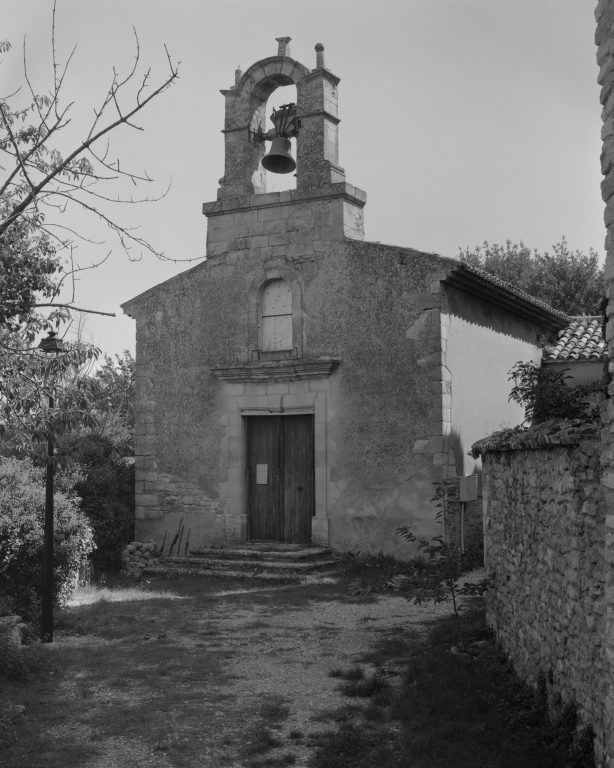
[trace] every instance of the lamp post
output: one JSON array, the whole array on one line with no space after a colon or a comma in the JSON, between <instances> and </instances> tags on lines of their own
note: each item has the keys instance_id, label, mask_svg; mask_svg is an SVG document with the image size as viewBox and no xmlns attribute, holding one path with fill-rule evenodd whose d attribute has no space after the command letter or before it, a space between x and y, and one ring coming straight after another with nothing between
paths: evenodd
<instances>
[{"instance_id":1,"label":"lamp post","mask_svg":"<svg viewBox=\"0 0 614 768\"><path fill-rule=\"evenodd\" d=\"M53 642L53 602L54 570L53 566L54 506L53 490L54 480L53 453L53 442L48 428L47 443L46 468L46 483L44 537L43 569L42 619L41 638L43 642ZM63 342L57 338L57 333L50 331L48 336L40 341L38 348L47 354L61 352L64 347ZM49 411L54 407L53 395L49 394Z\"/></svg>"}]
</instances>

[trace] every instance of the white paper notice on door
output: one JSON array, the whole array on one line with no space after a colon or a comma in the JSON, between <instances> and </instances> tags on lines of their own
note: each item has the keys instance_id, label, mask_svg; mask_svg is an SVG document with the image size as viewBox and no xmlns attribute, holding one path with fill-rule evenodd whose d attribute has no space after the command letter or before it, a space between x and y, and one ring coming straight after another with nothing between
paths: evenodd
<instances>
[{"instance_id":1,"label":"white paper notice on door","mask_svg":"<svg viewBox=\"0 0 614 768\"><path fill-rule=\"evenodd\" d=\"M257 484L267 484L268 466L267 464L257 464L256 467L257 472L256 481Z\"/></svg>"}]
</instances>

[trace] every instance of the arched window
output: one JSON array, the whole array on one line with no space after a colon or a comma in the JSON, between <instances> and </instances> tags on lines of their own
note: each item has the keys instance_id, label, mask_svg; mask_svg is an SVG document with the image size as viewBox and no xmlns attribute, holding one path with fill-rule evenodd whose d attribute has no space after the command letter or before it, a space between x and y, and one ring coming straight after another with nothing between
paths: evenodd
<instances>
[{"instance_id":1,"label":"arched window","mask_svg":"<svg viewBox=\"0 0 614 768\"><path fill-rule=\"evenodd\" d=\"M292 321L292 292L290 287L284 280L278 279L267 283L262 292L260 306L260 350L265 351L291 350L293 346Z\"/></svg>"}]
</instances>

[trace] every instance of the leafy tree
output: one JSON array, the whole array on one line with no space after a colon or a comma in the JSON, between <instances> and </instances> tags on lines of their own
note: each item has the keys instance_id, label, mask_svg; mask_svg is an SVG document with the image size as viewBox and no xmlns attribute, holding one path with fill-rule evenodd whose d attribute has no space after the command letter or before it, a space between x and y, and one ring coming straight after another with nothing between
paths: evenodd
<instances>
[{"instance_id":1,"label":"leafy tree","mask_svg":"<svg viewBox=\"0 0 614 768\"><path fill-rule=\"evenodd\" d=\"M79 427L96 427L98 422L92 408L93 398L99 388L99 384L95 379L84 374L82 369L98 357L98 350L90 345L66 343L64 352L49 359L40 351L31 349L21 335L4 331L0 328L0 438L9 446L21 453L31 452L34 443L46 441L49 434L54 440L58 435Z\"/></svg>"},{"instance_id":2,"label":"leafy tree","mask_svg":"<svg viewBox=\"0 0 614 768\"><path fill-rule=\"evenodd\" d=\"M99 433L113 439L116 444L122 443L131 446L133 451L133 436L135 420L135 360L127 349L120 355L115 355L115 361L108 355L104 356L105 363L96 372L95 377L98 385L93 401L93 408L99 419Z\"/></svg>"},{"instance_id":3,"label":"leafy tree","mask_svg":"<svg viewBox=\"0 0 614 768\"><path fill-rule=\"evenodd\" d=\"M400 590L407 599L418 605L429 601L437 604L449 599L451 600L460 642L463 647L465 643L460 616L462 605L459 601L460 596L470 596L483 595L492 582L489 576L476 582L459 583L464 570L464 557L454 542L450 540L448 532L455 507L459 504L458 487L452 482L435 482L435 496L431 499L438 510L436 517L437 522L443 526L442 534L426 539L418 539L408 525L397 528L396 533L409 543L418 544L418 551L426 557L426 567L414 568L413 576L399 577L386 585Z\"/></svg>"},{"instance_id":4,"label":"leafy tree","mask_svg":"<svg viewBox=\"0 0 614 768\"><path fill-rule=\"evenodd\" d=\"M130 441L122 440L95 429L68 433L59 439L58 452L60 461L70 458L70 464L76 463L79 476L74 488L81 500L80 507L91 525L96 548L91 556L96 567L104 571L117 570L121 567L120 552L123 546L134 539L134 521L135 509L134 486L135 477L134 460L126 459L133 451Z\"/></svg>"},{"instance_id":5,"label":"leafy tree","mask_svg":"<svg viewBox=\"0 0 614 768\"><path fill-rule=\"evenodd\" d=\"M546 366L537 366L530 362L526 363L518 362L509 372L509 380L514 382L509 398L525 408L525 424L529 426L554 419L579 419L587 422L599 420L599 408L595 405L591 405L591 395L603 389L603 384L598 382L570 387L566 382L566 371L555 371Z\"/></svg>"},{"instance_id":6,"label":"leafy tree","mask_svg":"<svg viewBox=\"0 0 614 768\"><path fill-rule=\"evenodd\" d=\"M45 488L42 469L35 466L30 459L2 458L0 462L0 593L4 599L0 612L16 612L28 621L39 622L40 616L43 558L43 526L45 503ZM79 499L75 492L75 484L79 478L78 473L58 473L54 494L54 600L58 605L68 594L71 580L94 547L91 526L79 509Z\"/></svg>"},{"instance_id":7,"label":"leafy tree","mask_svg":"<svg viewBox=\"0 0 614 768\"><path fill-rule=\"evenodd\" d=\"M601 313L601 304L604 294L604 275L597 253L590 248L588 256L579 250L571 251L564 238L552 247L552 253L546 252L542 254L525 246L523 242L516 244L507 239L505 246L486 243L471 250L460 250L460 260L470 265L481 269L521 289L530 295L569 315L595 315Z\"/></svg>"}]
</instances>

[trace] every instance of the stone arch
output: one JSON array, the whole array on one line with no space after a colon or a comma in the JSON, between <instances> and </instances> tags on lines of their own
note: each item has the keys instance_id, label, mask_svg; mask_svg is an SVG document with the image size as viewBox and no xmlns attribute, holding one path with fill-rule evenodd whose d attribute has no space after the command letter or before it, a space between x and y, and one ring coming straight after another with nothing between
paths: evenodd
<instances>
[{"instance_id":1,"label":"stone arch","mask_svg":"<svg viewBox=\"0 0 614 768\"><path fill-rule=\"evenodd\" d=\"M290 267L285 266L260 270L253 279L248 294L248 348L251 352L252 359L297 359L303 357L303 326L302 297L304 289L302 277ZM282 280L290 287L292 294L292 327L293 349L288 351L270 352L262 351L259 346L259 307L263 291L267 284L276 280Z\"/></svg>"},{"instance_id":2,"label":"stone arch","mask_svg":"<svg viewBox=\"0 0 614 768\"><path fill-rule=\"evenodd\" d=\"M268 99L271 93L278 87L292 84L297 85L304 77L310 73L309 69L297 61L289 57L276 56L257 61L244 72L236 88L237 95L241 96L245 94L251 97Z\"/></svg>"},{"instance_id":3,"label":"stone arch","mask_svg":"<svg viewBox=\"0 0 614 768\"><path fill-rule=\"evenodd\" d=\"M297 118L301 124L297 139L297 188L309 188L345 181L344 170L338 166L338 141L337 88L339 79L323 66L323 58L313 71L288 56L279 55L257 61L244 74L236 73L238 80L232 88L221 91L226 99L225 126L225 175L220 181L219 200L239 199L266 192L266 176L260 162L266 151L265 143L255 140L259 127L266 126L266 103L270 95L280 86L295 84L297 89ZM323 46L316 46L317 56L322 56Z\"/></svg>"},{"instance_id":4,"label":"stone arch","mask_svg":"<svg viewBox=\"0 0 614 768\"><path fill-rule=\"evenodd\" d=\"M226 99L225 125L224 129L226 150L224 176L220 181L219 199L238 198L266 192L266 176L260 162L266 151L265 144L253 140L260 126L266 130L266 103L271 94L279 87L293 84L297 86L297 102L301 101L301 84L310 72L308 68L288 56L275 56L258 61L248 68L233 88L222 91Z\"/></svg>"}]
</instances>

